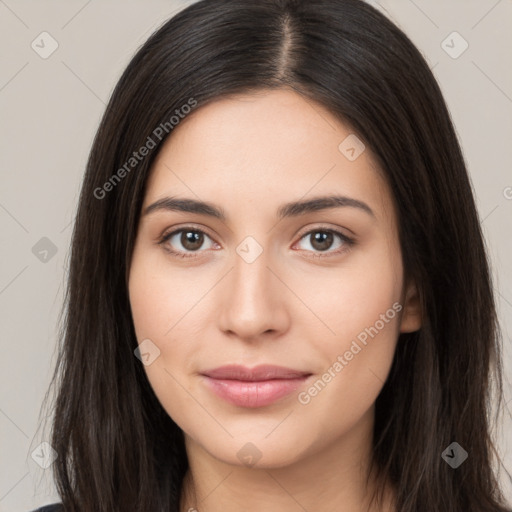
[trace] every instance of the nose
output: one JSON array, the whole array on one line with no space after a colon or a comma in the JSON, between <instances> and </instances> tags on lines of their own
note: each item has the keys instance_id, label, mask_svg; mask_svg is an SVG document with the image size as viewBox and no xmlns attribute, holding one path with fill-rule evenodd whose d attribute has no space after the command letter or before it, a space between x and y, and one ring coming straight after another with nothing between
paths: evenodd
<instances>
[{"instance_id":1,"label":"nose","mask_svg":"<svg viewBox=\"0 0 512 512\"><path fill-rule=\"evenodd\" d=\"M218 324L220 329L226 334L247 341L254 341L266 337L276 337L283 333L289 328L290 318L287 302L290 298L285 285L276 275L279 273L272 264L265 249L256 260L249 263L236 253L234 257L234 266L224 280L224 285L221 289L221 295L218 299L219 309Z\"/></svg>"}]
</instances>

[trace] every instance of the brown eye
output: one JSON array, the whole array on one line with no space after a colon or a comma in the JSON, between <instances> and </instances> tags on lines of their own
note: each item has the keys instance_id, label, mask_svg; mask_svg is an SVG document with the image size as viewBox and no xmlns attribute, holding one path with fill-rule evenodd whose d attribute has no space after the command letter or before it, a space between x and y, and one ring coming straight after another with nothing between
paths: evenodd
<instances>
[{"instance_id":1,"label":"brown eye","mask_svg":"<svg viewBox=\"0 0 512 512\"><path fill-rule=\"evenodd\" d=\"M324 251L330 248L333 242L334 237L332 233L324 231L318 231L313 233L309 234L311 245L313 248L319 251Z\"/></svg>"},{"instance_id":2,"label":"brown eye","mask_svg":"<svg viewBox=\"0 0 512 512\"><path fill-rule=\"evenodd\" d=\"M186 250L194 251L200 248L204 241L204 234L197 231L185 230L181 232L180 242Z\"/></svg>"},{"instance_id":3,"label":"brown eye","mask_svg":"<svg viewBox=\"0 0 512 512\"><path fill-rule=\"evenodd\" d=\"M309 246L300 248L312 253L312 256L323 256L323 252L327 256L339 254L348 250L355 244L355 241L338 231L331 229L315 229L304 234L300 239L299 244L304 241L309 242Z\"/></svg>"},{"instance_id":4,"label":"brown eye","mask_svg":"<svg viewBox=\"0 0 512 512\"><path fill-rule=\"evenodd\" d=\"M164 249L174 255L178 255L184 257L193 257L197 255L193 253L202 253L204 249L212 248L214 244L213 240L205 233L199 229L183 228L164 235L159 242L159 244L163 245ZM203 247L206 240L210 240L210 246Z\"/></svg>"}]
</instances>

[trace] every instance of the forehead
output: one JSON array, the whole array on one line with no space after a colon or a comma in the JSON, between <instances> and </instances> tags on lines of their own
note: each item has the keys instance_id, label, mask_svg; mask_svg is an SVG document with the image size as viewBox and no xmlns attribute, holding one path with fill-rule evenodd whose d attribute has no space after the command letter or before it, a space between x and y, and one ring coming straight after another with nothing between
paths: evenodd
<instances>
[{"instance_id":1,"label":"forehead","mask_svg":"<svg viewBox=\"0 0 512 512\"><path fill-rule=\"evenodd\" d=\"M390 191L375 164L369 148L364 148L352 130L321 105L288 89L279 89L222 98L197 109L180 122L165 142L152 168L147 187L145 205L165 195L185 195L222 203L228 215L231 208L259 210L290 200L337 193L370 203L377 216L387 215L393 209Z\"/></svg>"}]
</instances>

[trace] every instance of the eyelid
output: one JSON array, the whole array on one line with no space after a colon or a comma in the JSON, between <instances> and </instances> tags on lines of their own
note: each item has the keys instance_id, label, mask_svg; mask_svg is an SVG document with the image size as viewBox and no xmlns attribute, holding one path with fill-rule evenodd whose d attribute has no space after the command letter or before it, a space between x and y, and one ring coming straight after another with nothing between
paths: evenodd
<instances>
[{"instance_id":1,"label":"eyelid","mask_svg":"<svg viewBox=\"0 0 512 512\"><path fill-rule=\"evenodd\" d=\"M211 233L208 228L207 228L202 225L192 223L188 223L183 226L179 225L166 229L158 238L160 241L173 235L179 232L188 230L200 232L207 235L213 240L215 238Z\"/></svg>"},{"instance_id":2,"label":"eyelid","mask_svg":"<svg viewBox=\"0 0 512 512\"><path fill-rule=\"evenodd\" d=\"M300 239L306 235L312 232L321 231L326 231L333 232L347 239L355 239L355 235L352 231L347 228L343 228L336 226L336 227L323 224L319 224L321 225L316 225L312 227L308 227L303 229L304 230L299 230L296 236ZM343 233L343 229L350 231L351 235Z\"/></svg>"}]
</instances>

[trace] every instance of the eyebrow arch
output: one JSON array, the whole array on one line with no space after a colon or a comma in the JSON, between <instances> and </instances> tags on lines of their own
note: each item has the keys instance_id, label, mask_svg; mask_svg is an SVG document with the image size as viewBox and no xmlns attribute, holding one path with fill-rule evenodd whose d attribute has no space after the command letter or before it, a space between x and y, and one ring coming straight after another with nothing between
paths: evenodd
<instances>
[{"instance_id":1,"label":"eyebrow arch","mask_svg":"<svg viewBox=\"0 0 512 512\"><path fill-rule=\"evenodd\" d=\"M345 207L350 207L357 208L365 212L371 216L375 217L373 210L365 203L359 200L345 196L335 195L330 195L287 203L278 208L277 213L278 219L303 215L311 212L334 208ZM225 222L227 217L223 209L211 203L200 201L194 199L171 197L164 197L151 204L144 209L143 215L147 215L156 211L177 211L200 214L216 218Z\"/></svg>"}]
</instances>

